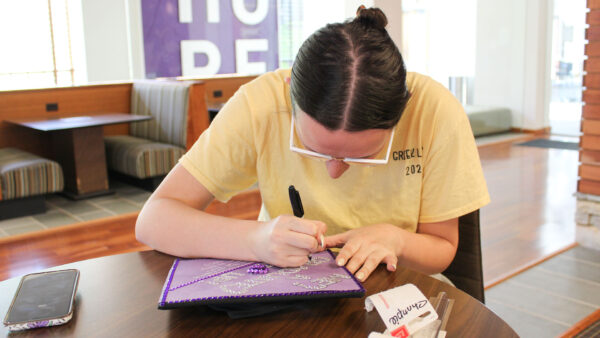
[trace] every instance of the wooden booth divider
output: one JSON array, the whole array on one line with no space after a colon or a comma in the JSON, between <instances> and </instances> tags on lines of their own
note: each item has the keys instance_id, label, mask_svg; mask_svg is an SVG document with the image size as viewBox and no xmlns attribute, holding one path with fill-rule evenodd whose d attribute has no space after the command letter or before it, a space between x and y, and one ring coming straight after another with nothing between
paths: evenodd
<instances>
[{"instance_id":1,"label":"wooden booth divider","mask_svg":"<svg viewBox=\"0 0 600 338\"><path fill-rule=\"evenodd\" d=\"M257 77L256 75L219 74L212 77L203 78L191 77L178 77L179 80L184 80L201 81L205 83L206 101L209 107L214 107L226 103L228 99L232 97L235 93L242 85L251 81Z\"/></svg>"}]
</instances>

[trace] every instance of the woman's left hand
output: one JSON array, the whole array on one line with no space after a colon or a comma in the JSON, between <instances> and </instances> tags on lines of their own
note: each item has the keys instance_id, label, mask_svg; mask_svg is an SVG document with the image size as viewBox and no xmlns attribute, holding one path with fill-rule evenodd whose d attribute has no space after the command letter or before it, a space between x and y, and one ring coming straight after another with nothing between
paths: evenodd
<instances>
[{"instance_id":1,"label":"woman's left hand","mask_svg":"<svg viewBox=\"0 0 600 338\"><path fill-rule=\"evenodd\" d=\"M402 253L402 229L390 224L377 224L363 227L332 236L326 237L326 247L340 247L342 248L337 256L336 261L339 266L344 266L361 281L365 281L380 263L384 263L389 271L395 271L398 260L398 256Z\"/></svg>"}]
</instances>

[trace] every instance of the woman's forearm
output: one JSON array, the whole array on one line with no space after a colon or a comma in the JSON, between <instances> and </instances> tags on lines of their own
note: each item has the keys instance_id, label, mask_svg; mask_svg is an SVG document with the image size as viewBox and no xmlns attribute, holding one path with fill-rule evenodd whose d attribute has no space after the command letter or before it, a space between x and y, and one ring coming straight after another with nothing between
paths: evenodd
<instances>
[{"instance_id":1,"label":"woman's forearm","mask_svg":"<svg viewBox=\"0 0 600 338\"><path fill-rule=\"evenodd\" d=\"M398 230L402 231L398 256L399 264L418 271L429 274L439 273L445 270L452 261L455 255L456 249L450 241L440 237L428 234L418 233L413 233L400 229Z\"/></svg>"},{"instance_id":2,"label":"woman's forearm","mask_svg":"<svg viewBox=\"0 0 600 338\"><path fill-rule=\"evenodd\" d=\"M222 258L244 260L258 260L252 249L253 231L259 225L257 221L240 220L209 214L191 207L178 200L167 198L155 198L148 201L144 206L136 222L136 238L155 249L179 257L201 257Z\"/></svg>"}]
</instances>

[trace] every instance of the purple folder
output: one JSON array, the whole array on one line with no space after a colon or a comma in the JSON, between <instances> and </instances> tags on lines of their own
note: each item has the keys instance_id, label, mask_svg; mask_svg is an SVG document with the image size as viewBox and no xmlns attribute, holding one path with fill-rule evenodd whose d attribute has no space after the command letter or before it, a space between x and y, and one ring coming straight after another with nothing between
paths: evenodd
<instances>
[{"instance_id":1,"label":"purple folder","mask_svg":"<svg viewBox=\"0 0 600 338\"><path fill-rule=\"evenodd\" d=\"M204 258L200 259L176 259L173 264L163 288L159 302L159 309L167 309L195 305L250 303L337 297L364 297L365 290L358 280L344 267L338 267L331 251L327 250L312 255L312 259L304 265L296 268L281 268L265 264L261 274L256 272L256 262Z\"/></svg>"}]
</instances>

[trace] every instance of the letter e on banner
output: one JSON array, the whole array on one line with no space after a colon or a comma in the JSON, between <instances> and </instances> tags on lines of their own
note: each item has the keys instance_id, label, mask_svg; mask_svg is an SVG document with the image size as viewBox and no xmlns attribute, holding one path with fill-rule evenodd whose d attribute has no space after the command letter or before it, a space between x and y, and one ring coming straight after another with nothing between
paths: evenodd
<instances>
[{"instance_id":1,"label":"letter e on banner","mask_svg":"<svg viewBox=\"0 0 600 338\"><path fill-rule=\"evenodd\" d=\"M249 62L249 52L264 52L268 50L268 39L240 39L235 41L235 48L236 72L242 74L261 74L266 72L267 67L266 62Z\"/></svg>"}]
</instances>

